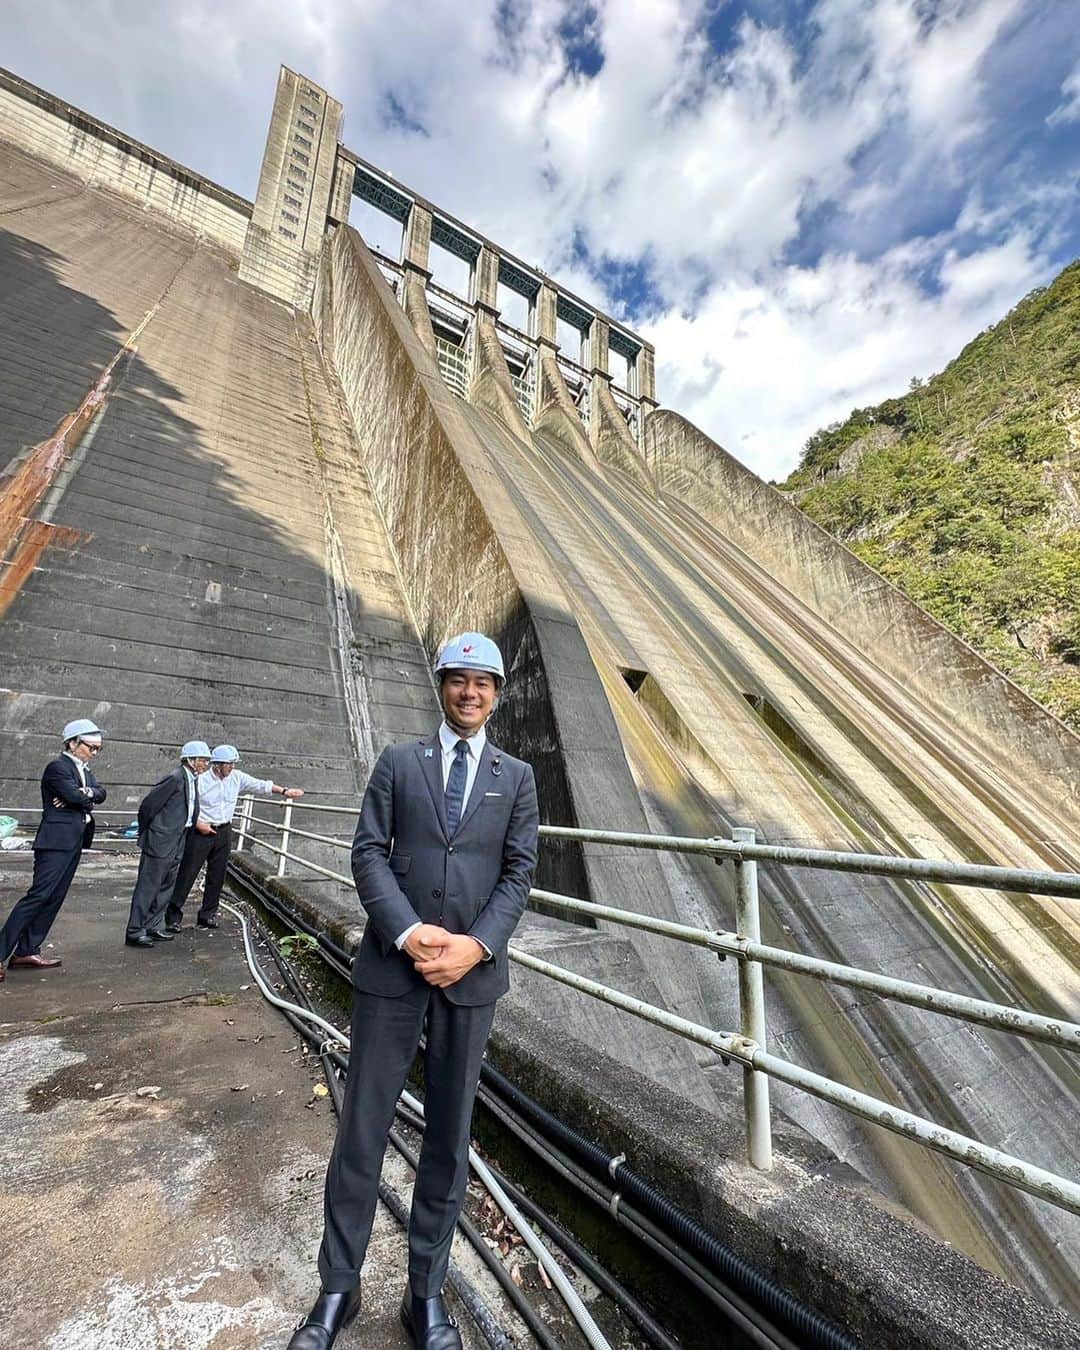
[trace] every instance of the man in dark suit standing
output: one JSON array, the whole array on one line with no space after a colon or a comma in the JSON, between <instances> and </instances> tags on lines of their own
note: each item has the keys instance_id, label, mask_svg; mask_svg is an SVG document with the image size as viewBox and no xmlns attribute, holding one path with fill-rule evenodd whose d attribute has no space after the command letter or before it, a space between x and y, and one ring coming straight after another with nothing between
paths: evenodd
<instances>
[{"instance_id":1,"label":"man in dark suit standing","mask_svg":"<svg viewBox=\"0 0 1080 1350\"><path fill-rule=\"evenodd\" d=\"M188 833L198 816L199 807L197 778L209 765L210 749L204 741L189 741L182 747L180 764L157 782L141 801L138 810L138 838L141 856L127 924L126 943L130 946L149 948L160 942L175 940L162 926L163 917L172 893Z\"/></svg>"},{"instance_id":2,"label":"man in dark suit standing","mask_svg":"<svg viewBox=\"0 0 1080 1350\"><path fill-rule=\"evenodd\" d=\"M290 1350L327 1350L360 1308L359 1276L372 1226L382 1160L398 1097L425 1030L425 1129L409 1224L409 1283L400 1312L404 1325L420 1350L460 1350L461 1340L442 1296L454 1228L464 1199L473 1101L497 999L508 989L508 944L527 902L537 855L538 807L532 768L487 742L484 728L504 681L503 659L494 641L468 632L446 643L435 662L445 720L433 736L385 748L371 773L352 848L353 877L368 920L353 967L352 1044L344 1107L326 1180L324 1236L318 1259L322 1285L318 1300L289 1343Z\"/></svg>"},{"instance_id":3,"label":"man in dark suit standing","mask_svg":"<svg viewBox=\"0 0 1080 1350\"><path fill-rule=\"evenodd\" d=\"M42 815L34 841L34 868L31 888L13 909L0 934L0 981L4 980L4 966L39 970L60 967L61 958L41 956L40 949L65 899L81 857L82 850L91 846L94 833L93 807L106 799L106 789L98 784L88 765L102 748L102 733L93 721L82 719L67 723L63 731L63 753L46 766L41 781Z\"/></svg>"}]
</instances>

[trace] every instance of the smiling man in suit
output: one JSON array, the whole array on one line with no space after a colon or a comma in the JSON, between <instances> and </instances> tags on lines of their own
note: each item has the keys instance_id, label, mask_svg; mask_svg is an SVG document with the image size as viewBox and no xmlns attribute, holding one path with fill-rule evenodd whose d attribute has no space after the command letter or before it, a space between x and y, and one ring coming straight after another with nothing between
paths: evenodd
<instances>
[{"instance_id":1,"label":"smiling man in suit","mask_svg":"<svg viewBox=\"0 0 1080 1350\"><path fill-rule=\"evenodd\" d=\"M175 938L163 928L164 915L172 894L188 834L199 815L198 776L208 768L211 752L205 741L186 742L181 750L180 764L155 783L139 804L137 815L140 861L130 908L125 941L130 946L146 948Z\"/></svg>"},{"instance_id":2,"label":"smiling man in suit","mask_svg":"<svg viewBox=\"0 0 1080 1350\"><path fill-rule=\"evenodd\" d=\"M485 727L505 678L497 644L480 634L466 632L444 644L435 665L445 719L433 736L385 748L375 765L365 795L352 849L353 877L368 920L353 967L352 1047L342 1116L326 1179L324 1235L318 1261L323 1286L311 1312L293 1335L288 1350L327 1350L360 1308L360 1277L375 1210L381 1165L397 1099L424 1032L425 1129L409 1224L409 1283L401 1309L402 1321L419 1350L460 1350L461 1339L442 1299L451 1241L466 1189L471 1116L480 1068L498 997L508 989L508 944L526 904L537 856L538 808L532 768L488 742Z\"/></svg>"},{"instance_id":3,"label":"smiling man in suit","mask_svg":"<svg viewBox=\"0 0 1080 1350\"><path fill-rule=\"evenodd\" d=\"M34 841L34 868L31 888L13 909L0 934L0 981L4 980L4 966L39 970L60 967L61 958L42 956L40 949L65 899L81 857L82 850L91 847L95 828L92 808L106 799L106 790L97 781L88 766L102 748L102 733L93 721L82 719L68 723L62 732L63 752L46 766L41 781L42 815Z\"/></svg>"}]
</instances>

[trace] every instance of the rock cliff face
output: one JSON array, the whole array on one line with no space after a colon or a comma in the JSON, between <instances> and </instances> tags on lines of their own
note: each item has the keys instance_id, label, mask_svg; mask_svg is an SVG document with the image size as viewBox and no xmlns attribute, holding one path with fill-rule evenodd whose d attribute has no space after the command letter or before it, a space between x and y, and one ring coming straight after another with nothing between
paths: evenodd
<instances>
[{"instance_id":1,"label":"rock cliff face","mask_svg":"<svg viewBox=\"0 0 1080 1350\"><path fill-rule=\"evenodd\" d=\"M1048 287L1032 293L998 324L975 339L947 368L924 384L914 380L908 395L854 413L809 439L801 465L783 486L810 516L974 646L1071 727L1080 729L1080 263L1073 263Z\"/></svg>"}]
</instances>

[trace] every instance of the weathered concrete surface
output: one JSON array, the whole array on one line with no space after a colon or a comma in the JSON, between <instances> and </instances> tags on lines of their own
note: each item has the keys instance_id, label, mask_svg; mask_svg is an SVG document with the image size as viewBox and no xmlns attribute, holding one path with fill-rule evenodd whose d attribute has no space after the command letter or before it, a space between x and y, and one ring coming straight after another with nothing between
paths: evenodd
<instances>
[{"instance_id":1,"label":"weathered concrete surface","mask_svg":"<svg viewBox=\"0 0 1080 1350\"><path fill-rule=\"evenodd\" d=\"M628 476L646 491L655 492L655 487L641 451L631 435L626 420L614 399L607 379L594 372L589 394L591 404L589 429L590 439L601 462Z\"/></svg>"},{"instance_id":2,"label":"weathered concrete surface","mask_svg":"<svg viewBox=\"0 0 1080 1350\"><path fill-rule=\"evenodd\" d=\"M69 174L82 183L118 193L196 237L208 239L240 255L252 210L251 203L164 155L9 72L0 69L0 138ZM52 198L71 193L64 184L54 184Z\"/></svg>"},{"instance_id":3,"label":"weathered concrete surface","mask_svg":"<svg viewBox=\"0 0 1080 1350\"><path fill-rule=\"evenodd\" d=\"M472 409L475 426L533 538L555 565L604 683L650 824L661 833L707 835L749 822L770 842L963 858L989 855L1002 862L1029 859L1031 844L1006 813L991 809L959 746L949 761L929 761L916 733L923 713L908 695L890 702L877 698L863 657L854 662L821 622L807 626L788 592L694 512L669 496L660 502L614 475L599 479L541 433L524 448L483 411ZM808 981L769 975L769 1041L781 1054L1070 1176L1078 1155L1070 1124L1076 1066L1028 1045L876 1000L856 1001ZM761 880L768 940L831 959L1068 1017L1080 999L1067 907L993 893L897 886L867 877L766 869ZM1073 1283L1070 1263L1080 1235L1076 1221L782 1086L773 1093L787 1111L880 1186L994 1271L1060 1294ZM684 921L709 928L734 926L730 874L706 861L663 859L664 880ZM703 954L683 953L679 956L705 993L707 1025L732 1028L739 1023L733 976ZM769 706L768 718L747 700L750 696ZM629 872L641 855L623 854Z\"/></svg>"},{"instance_id":4,"label":"weathered concrete surface","mask_svg":"<svg viewBox=\"0 0 1080 1350\"><path fill-rule=\"evenodd\" d=\"M494 738L530 760L536 769L543 819L589 824L614 815L629 827L644 817L604 691L575 618L569 611L558 572L535 539L493 468L488 440L494 422L481 423L452 395L356 232L339 228L329 240L315 297L314 318L324 352L337 373L425 647L432 653L447 635L464 628L482 628L499 638L511 678L491 724ZM540 867L543 885L660 914L674 911L656 860L639 860L629 869L610 849L546 850ZM693 975L662 944L642 942L649 977L667 1006L691 1016L700 1005ZM706 1091L689 1055L677 1049L656 1063L656 1070L698 1095ZM536 994L553 1010L565 1008L565 995L539 981ZM632 1040L623 1037L623 1053L633 1059Z\"/></svg>"},{"instance_id":5,"label":"weathered concrete surface","mask_svg":"<svg viewBox=\"0 0 1080 1350\"><path fill-rule=\"evenodd\" d=\"M519 1007L504 1002L496 1019L489 1055L495 1064L543 1105L615 1156L625 1154L629 1166L789 1291L858 1337L866 1346L894 1350L1073 1350L1080 1345L1080 1322L999 1281L916 1225L909 1216L886 1204L821 1145L782 1117L773 1123L778 1165L772 1174L757 1173L740 1161L743 1145L735 1067L729 1070L731 1111L718 1116L674 1096L655 1082L611 1062L592 1042L573 1036L561 1037L559 1056L550 1055L550 1028Z\"/></svg>"},{"instance_id":6,"label":"weathered concrete surface","mask_svg":"<svg viewBox=\"0 0 1080 1350\"><path fill-rule=\"evenodd\" d=\"M3 1342L7 1350L266 1350L280 1348L317 1288L315 1257L321 1233L322 1182L335 1128L330 1102L312 1097L323 1072L285 1022L257 993L244 962L238 928L230 921L214 935L188 929L173 943L143 953L122 945L123 923L135 867L84 863L51 938L65 965L43 977L13 971L0 989L0 1164L5 1178L4 1260L0 1265L0 1302L5 1308ZM404 1233L380 1204L365 1282L366 1311L341 1345L376 1350L408 1344L396 1320L405 1260ZM0 908L15 899L26 871L8 863L0 871ZM399 1190L409 1183L405 1167L388 1158L388 1175Z\"/></svg>"},{"instance_id":7,"label":"weathered concrete surface","mask_svg":"<svg viewBox=\"0 0 1080 1350\"><path fill-rule=\"evenodd\" d=\"M478 311L474 340L474 375L468 398L473 405L485 408L503 421L512 433L524 440L528 439L528 430L512 384L508 364L493 320L486 312Z\"/></svg>"},{"instance_id":8,"label":"weathered concrete surface","mask_svg":"<svg viewBox=\"0 0 1080 1350\"><path fill-rule=\"evenodd\" d=\"M337 157L338 136L342 119L342 105L319 86L283 66L279 72L273 111L269 126L255 202L244 243L239 272L241 277L300 310L307 310L326 223Z\"/></svg>"},{"instance_id":9,"label":"weathered concrete surface","mask_svg":"<svg viewBox=\"0 0 1080 1350\"><path fill-rule=\"evenodd\" d=\"M0 213L5 228L0 235L0 464L44 438L85 393L129 332L150 314L122 380L48 503L52 519L86 536L74 550L47 549L0 625L0 721L6 744L0 767L0 800L7 806L34 806L42 764L55 753L57 728L74 715L95 715L109 735L100 766L111 808L130 809L192 734L239 745L248 770L306 787L326 799L354 799L372 758L387 741L427 730L430 684L374 501L308 327L286 309L238 280L228 259L111 195L95 191L20 153L0 145Z\"/></svg>"},{"instance_id":10,"label":"weathered concrete surface","mask_svg":"<svg viewBox=\"0 0 1080 1350\"><path fill-rule=\"evenodd\" d=\"M802 512L677 413L661 410L649 416L646 426L646 457L663 490L684 500L824 620L966 737L967 751L1009 778L1011 790L1024 781L1040 786L1034 802L1016 801L1016 813L1028 812L1038 824L1034 841L1074 857L1080 824L1080 740L968 646L809 519Z\"/></svg>"}]
</instances>

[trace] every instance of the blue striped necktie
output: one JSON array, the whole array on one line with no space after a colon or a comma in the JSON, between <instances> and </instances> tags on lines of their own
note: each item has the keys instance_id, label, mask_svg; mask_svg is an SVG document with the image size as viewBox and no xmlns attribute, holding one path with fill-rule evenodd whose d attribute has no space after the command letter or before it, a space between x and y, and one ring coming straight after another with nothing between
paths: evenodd
<instances>
[{"instance_id":1,"label":"blue striped necktie","mask_svg":"<svg viewBox=\"0 0 1080 1350\"><path fill-rule=\"evenodd\" d=\"M462 814L467 777L466 758L468 751L468 742L460 738L455 747L455 758L450 770L445 791L445 803L447 822L449 832L452 836L457 830Z\"/></svg>"}]
</instances>

